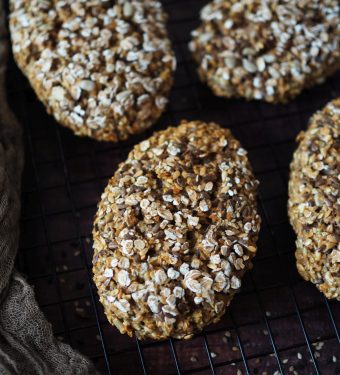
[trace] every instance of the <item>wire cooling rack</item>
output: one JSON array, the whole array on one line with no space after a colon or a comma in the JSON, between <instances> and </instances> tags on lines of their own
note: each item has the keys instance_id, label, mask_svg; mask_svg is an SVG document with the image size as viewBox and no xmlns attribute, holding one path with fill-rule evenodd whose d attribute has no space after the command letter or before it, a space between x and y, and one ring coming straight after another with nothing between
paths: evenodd
<instances>
[{"instance_id":1,"label":"wire cooling rack","mask_svg":"<svg viewBox=\"0 0 340 375\"><path fill-rule=\"evenodd\" d=\"M263 374L331 374L340 374L340 347L339 342L340 304L326 300L310 283L303 282L296 271L294 257L294 235L288 223L286 207L287 197L288 166L296 146L294 140L299 131L305 128L309 117L334 97L340 94L340 75L332 77L324 84L304 93L289 104L274 106L259 102L217 99L205 86L199 83L187 46L191 30L198 25L199 10L208 1L196 0L163 0L164 5L170 16L169 29L179 63L169 109L154 128L121 144L108 144L75 137L70 131L59 126L45 110L12 60L9 64L8 93L11 106L23 125L26 150L26 163L23 180L21 236L18 266L34 287L37 299L43 311L52 324L56 336L92 359L99 371L104 374ZM247 150L256 175L260 181L259 196L259 207L263 222L254 268L244 278L242 291L235 299L220 323L208 327L205 332L188 341L141 342L120 334L107 323L91 279L91 238L92 222L97 203L109 177L113 175L118 163L124 160L134 144L151 135L153 131L177 124L182 119L198 119L217 122L225 127L229 127Z\"/></svg>"}]
</instances>

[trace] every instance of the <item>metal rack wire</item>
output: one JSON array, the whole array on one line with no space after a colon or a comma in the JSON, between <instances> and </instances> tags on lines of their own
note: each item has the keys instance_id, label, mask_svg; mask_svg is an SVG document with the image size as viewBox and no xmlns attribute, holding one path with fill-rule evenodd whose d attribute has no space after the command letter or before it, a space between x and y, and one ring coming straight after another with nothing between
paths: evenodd
<instances>
[{"instance_id":1,"label":"metal rack wire","mask_svg":"<svg viewBox=\"0 0 340 375\"><path fill-rule=\"evenodd\" d=\"M290 104L273 106L262 103L217 99L198 79L187 49L190 32L197 24L199 11L207 0L163 0L164 5L170 16L169 29L179 63L169 109L156 126L145 133L121 144L104 144L76 137L69 131L59 126L45 111L12 60L9 65L8 92L10 103L25 129L26 159L23 186L22 232L18 266L34 286L39 304L52 324L57 337L90 357L103 374L289 374L340 374L339 302L327 301L311 284L303 282L297 273L294 261L294 236L288 222L286 211L288 168L295 145L294 140L298 132L305 127L311 114L340 93L340 75L334 76L324 84L304 93ZM121 335L107 323L91 279L91 227L98 200L107 180L114 172L119 162L123 161L133 145L153 133L184 118L215 121L230 129L248 151L255 173L260 182L259 207L263 221L258 254L255 259L253 270L246 275L241 293L235 299L221 322L207 328L205 332L188 341L141 342Z\"/></svg>"}]
</instances>

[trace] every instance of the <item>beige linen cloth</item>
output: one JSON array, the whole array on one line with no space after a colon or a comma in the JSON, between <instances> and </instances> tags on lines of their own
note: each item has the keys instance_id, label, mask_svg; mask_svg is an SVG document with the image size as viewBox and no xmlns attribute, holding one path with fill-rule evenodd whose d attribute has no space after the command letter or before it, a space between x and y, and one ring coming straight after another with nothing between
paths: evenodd
<instances>
[{"instance_id":1,"label":"beige linen cloth","mask_svg":"<svg viewBox=\"0 0 340 375\"><path fill-rule=\"evenodd\" d=\"M69 346L60 342L53 337L51 326L45 319L35 300L33 291L21 275L16 272L13 267L18 245L20 205L20 186L23 161L23 152L20 127L7 105L5 90L5 71L8 46L5 25L4 2L0 0L0 374L40 375L53 374L95 374L96 372L92 364Z\"/></svg>"}]
</instances>

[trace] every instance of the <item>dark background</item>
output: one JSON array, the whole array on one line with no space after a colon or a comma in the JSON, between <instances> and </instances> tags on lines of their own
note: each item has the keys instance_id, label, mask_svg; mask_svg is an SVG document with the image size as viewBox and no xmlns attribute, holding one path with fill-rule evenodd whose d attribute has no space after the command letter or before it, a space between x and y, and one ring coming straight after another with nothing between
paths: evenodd
<instances>
[{"instance_id":1,"label":"dark background","mask_svg":"<svg viewBox=\"0 0 340 375\"><path fill-rule=\"evenodd\" d=\"M9 64L8 93L10 104L24 127L26 164L23 177L21 242L17 266L25 274L35 289L37 299L43 311L52 324L56 336L92 359L101 373L124 374L173 374L178 373L215 374L280 374L340 374L340 350L338 328L340 324L340 304L326 300L312 284L304 282L296 272L294 257L294 235L286 217L288 168L296 145L294 140L299 131L306 128L309 117L340 93L340 74L330 78L326 83L304 93L287 105L271 105L260 102L250 102L217 98L199 81L187 47L191 32L198 24L199 9L208 1L196 0L163 0L164 6L170 17L169 29L178 60L178 68L168 110L156 126L141 135L119 144L102 143L74 136L72 132L59 126L45 110L12 60ZM247 150L256 175L260 181L259 196L259 208L263 221L258 250L253 270L246 275L241 292L219 324L208 327L205 332L188 341L141 342L121 335L106 322L91 279L91 234L93 218L101 192L119 163L124 160L134 144L150 136L153 131L178 124L181 119L215 121L225 127L229 127Z\"/></svg>"}]
</instances>

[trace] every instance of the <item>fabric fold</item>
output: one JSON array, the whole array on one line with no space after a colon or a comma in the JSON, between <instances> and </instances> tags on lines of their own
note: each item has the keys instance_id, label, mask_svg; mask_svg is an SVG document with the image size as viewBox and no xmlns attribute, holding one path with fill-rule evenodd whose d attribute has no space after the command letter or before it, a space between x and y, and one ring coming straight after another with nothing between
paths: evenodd
<instances>
[{"instance_id":1,"label":"fabric fold","mask_svg":"<svg viewBox=\"0 0 340 375\"><path fill-rule=\"evenodd\" d=\"M18 374L23 375L70 374L97 374L96 370L90 361L67 345L54 338L51 325L46 319L36 303L33 290L21 275L14 270L14 263L18 248L20 209L20 194L21 176L23 165L23 149L21 129L7 103L5 87L5 75L8 50L8 37L6 33L5 22L4 2L0 2L0 375L9 375Z\"/></svg>"}]
</instances>

